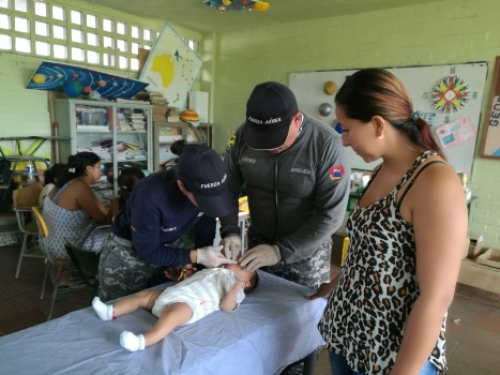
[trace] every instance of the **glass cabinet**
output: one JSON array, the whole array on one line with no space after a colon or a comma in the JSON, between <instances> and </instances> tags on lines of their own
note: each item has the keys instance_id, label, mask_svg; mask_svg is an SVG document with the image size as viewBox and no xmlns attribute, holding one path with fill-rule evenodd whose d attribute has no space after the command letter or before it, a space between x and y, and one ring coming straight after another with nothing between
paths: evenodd
<instances>
[{"instance_id":1,"label":"glass cabinet","mask_svg":"<svg viewBox=\"0 0 500 375\"><path fill-rule=\"evenodd\" d=\"M153 171L158 171L176 163L177 159L177 155L173 154L170 149L171 144L177 140L184 139L190 144L202 144L212 148L212 125L208 124L201 124L195 127L185 122L153 122Z\"/></svg>"},{"instance_id":2,"label":"glass cabinet","mask_svg":"<svg viewBox=\"0 0 500 375\"><path fill-rule=\"evenodd\" d=\"M59 147L60 162L66 163L69 155L79 152L88 151L96 153L101 159L103 177L92 189L99 191L104 190L108 193L117 194L118 190L117 178L121 169L128 167L136 167L143 170L152 171L152 154L151 150L152 134L152 106L146 102L115 102L72 99L54 99L56 119L60 136L72 137L70 142L60 142Z\"/></svg>"}]
</instances>

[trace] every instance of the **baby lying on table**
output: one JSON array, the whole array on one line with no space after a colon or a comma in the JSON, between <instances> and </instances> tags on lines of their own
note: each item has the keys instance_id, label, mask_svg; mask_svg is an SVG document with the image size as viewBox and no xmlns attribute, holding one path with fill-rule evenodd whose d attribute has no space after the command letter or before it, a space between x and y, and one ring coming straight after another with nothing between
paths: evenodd
<instances>
[{"instance_id":1,"label":"baby lying on table","mask_svg":"<svg viewBox=\"0 0 500 375\"><path fill-rule=\"evenodd\" d=\"M236 264L229 264L222 268L204 269L175 285L164 290L143 291L119 301L112 305L106 305L97 297L92 301L92 305L98 316L105 321L114 319L118 316L133 312L139 308L151 310L154 315L159 318L156 324L146 333L137 335L128 331L123 331L120 336L120 345L130 351L141 350L162 340L174 329L180 326L192 323L216 311L221 310L225 312L230 312L235 310L245 297L245 292L249 293L257 286L258 278L256 271L247 272Z\"/></svg>"}]
</instances>

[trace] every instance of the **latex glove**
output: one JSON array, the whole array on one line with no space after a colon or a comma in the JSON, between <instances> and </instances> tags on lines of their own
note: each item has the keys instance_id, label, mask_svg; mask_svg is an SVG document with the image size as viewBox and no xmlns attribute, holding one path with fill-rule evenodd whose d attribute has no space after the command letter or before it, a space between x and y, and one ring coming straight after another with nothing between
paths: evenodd
<instances>
[{"instance_id":1,"label":"latex glove","mask_svg":"<svg viewBox=\"0 0 500 375\"><path fill-rule=\"evenodd\" d=\"M242 247L242 242L241 238L237 235L235 234L231 234L226 237L221 241L220 245L224 246L223 247L223 254L229 259L235 259L240 255Z\"/></svg>"},{"instance_id":2,"label":"latex glove","mask_svg":"<svg viewBox=\"0 0 500 375\"><path fill-rule=\"evenodd\" d=\"M266 266L271 266L277 264L281 259L281 255L277 246L273 245L262 244L252 248L244 253L239 262L242 267L246 267L246 271L253 271L259 268Z\"/></svg>"},{"instance_id":3,"label":"latex glove","mask_svg":"<svg viewBox=\"0 0 500 375\"><path fill-rule=\"evenodd\" d=\"M223 264L234 264L238 263L234 260L228 259L221 254L221 250L223 249L223 246L207 246L197 250L197 263L204 265L205 267L212 268L217 267Z\"/></svg>"}]
</instances>

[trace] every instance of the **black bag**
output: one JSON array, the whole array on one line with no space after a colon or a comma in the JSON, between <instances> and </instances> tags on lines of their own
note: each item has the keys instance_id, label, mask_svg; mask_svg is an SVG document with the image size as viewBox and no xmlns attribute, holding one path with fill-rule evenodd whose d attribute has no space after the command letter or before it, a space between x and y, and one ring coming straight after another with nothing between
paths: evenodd
<instances>
[{"instance_id":1,"label":"black bag","mask_svg":"<svg viewBox=\"0 0 500 375\"><path fill-rule=\"evenodd\" d=\"M13 206L13 192L16 188L16 185L11 175L12 172L10 168L11 163L1 157L0 162L0 185L8 185L9 187L5 189L0 189L0 212L9 211Z\"/></svg>"}]
</instances>

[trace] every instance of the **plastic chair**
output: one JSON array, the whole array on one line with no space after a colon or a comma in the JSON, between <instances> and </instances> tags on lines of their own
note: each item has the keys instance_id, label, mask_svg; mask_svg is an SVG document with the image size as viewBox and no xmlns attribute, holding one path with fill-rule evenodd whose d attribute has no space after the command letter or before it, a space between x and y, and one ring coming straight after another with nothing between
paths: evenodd
<instances>
[{"instance_id":1,"label":"plastic chair","mask_svg":"<svg viewBox=\"0 0 500 375\"><path fill-rule=\"evenodd\" d=\"M86 285L92 289L91 300L95 297L99 286L98 279L91 280L90 274L94 276L98 274L98 267L99 263L100 253L97 253L81 249L70 242L66 240L65 248L72 261Z\"/></svg>"},{"instance_id":2,"label":"plastic chair","mask_svg":"<svg viewBox=\"0 0 500 375\"><path fill-rule=\"evenodd\" d=\"M32 207L32 208L39 231L41 248L47 260L40 299L43 299L47 277L51 268L55 269L54 288L47 321L51 319L55 301L59 288L59 281L62 269L66 267L71 263L71 259L60 259L52 257L47 245L46 240L49 234L47 226L38 207ZM65 292L69 289L75 289L72 287L64 289Z\"/></svg>"},{"instance_id":3,"label":"plastic chair","mask_svg":"<svg viewBox=\"0 0 500 375\"><path fill-rule=\"evenodd\" d=\"M30 236L38 236L39 232L36 222L33 219L33 212L31 208L33 206L38 206L38 199L43 188L41 184L34 184L27 187L13 191L14 210L16 214L17 221L19 229L23 234L23 239L15 277L17 279L19 275L23 258L27 257L38 258L44 258L44 256L36 246L28 249L28 240Z\"/></svg>"}]
</instances>

